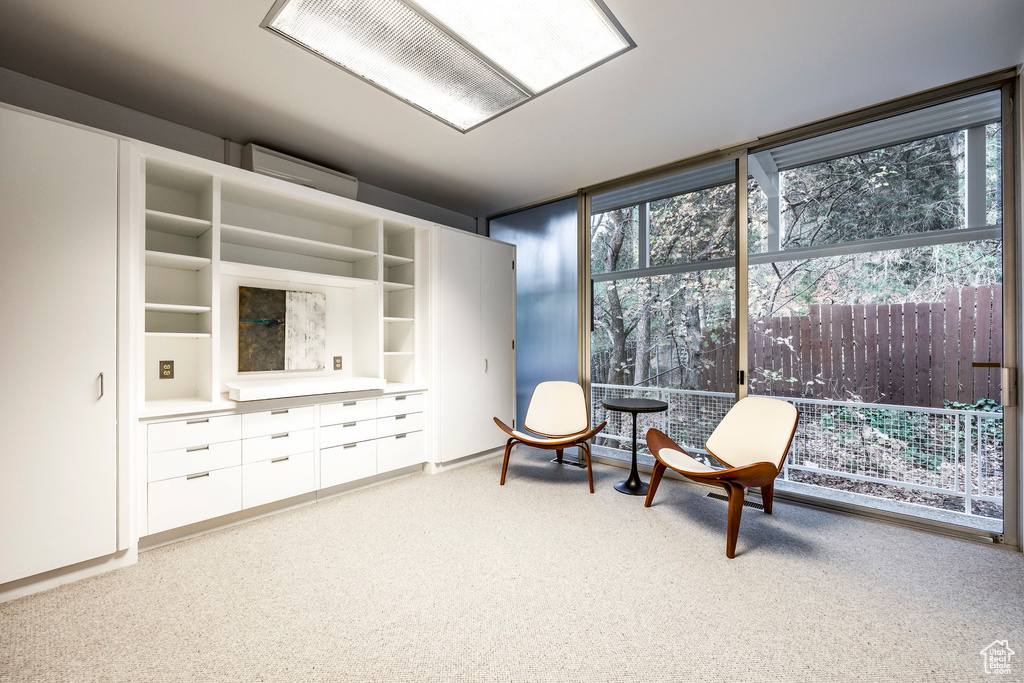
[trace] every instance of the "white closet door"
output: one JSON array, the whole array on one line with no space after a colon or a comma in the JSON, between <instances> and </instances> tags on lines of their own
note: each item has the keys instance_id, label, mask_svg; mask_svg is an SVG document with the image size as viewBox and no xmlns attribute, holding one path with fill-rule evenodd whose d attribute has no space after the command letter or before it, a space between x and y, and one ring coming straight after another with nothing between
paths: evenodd
<instances>
[{"instance_id":1,"label":"white closet door","mask_svg":"<svg viewBox=\"0 0 1024 683\"><path fill-rule=\"evenodd\" d=\"M117 220L117 142L113 138L0 108L0 299L3 333L0 337L0 435L0 584L115 552L116 540L116 474L115 411Z\"/></svg>"},{"instance_id":2,"label":"white closet door","mask_svg":"<svg viewBox=\"0 0 1024 683\"><path fill-rule=\"evenodd\" d=\"M482 278L481 285L481 348L485 363L485 372L480 403L487 406L488 420L493 428L488 430L479 450L483 450L503 446L507 437L493 423L492 417L497 416L508 424L515 418L514 397L515 377L513 341L515 334L514 302L515 298L515 277L512 265L514 257L514 246L488 240L479 240L482 244L481 250Z\"/></svg>"},{"instance_id":3,"label":"white closet door","mask_svg":"<svg viewBox=\"0 0 1024 683\"><path fill-rule=\"evenodd\" d=\"M439 237L439 280L441 340L440 382L441 386L440 435L440 460L449 461L478 452L488 426L500 432L481 407L480 387L483 374L480 333L481 290L481 239L452 230L441 230Z\"/></svg>"}]
</instances>

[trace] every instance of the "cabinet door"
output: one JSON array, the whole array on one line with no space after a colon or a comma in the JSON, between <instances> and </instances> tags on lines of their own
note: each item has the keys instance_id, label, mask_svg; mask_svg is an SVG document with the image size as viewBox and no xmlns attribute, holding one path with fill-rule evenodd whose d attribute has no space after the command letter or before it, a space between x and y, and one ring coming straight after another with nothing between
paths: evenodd
<instances>
[{"instance_id":1,"label":"cabinet door","mask_svg":"<svg viewBox=\"0 0 1024 683\"><path fill-rule=\"evenodd\" d=\"M481 253L482 272L481 291L481 349L485 366L480 402L486 406L488 429L479 450L495 448L503 445L507 437L493 424L492 417L496 416L511 425L515 417L514 399L515 379L514 353L512 342L515 336L515 277L513 267L514 247L500 242L480 240L482 244Z\"/></svg>"},{"instance_id":2,"label":"cabinet door","mask_svg":"<svg viewBox=\"0 0 1024 683\"><path fill-rule=\"evenodd\" d=\"M117 227L117 140L0 107L0 292L0 319L5 322L0 341L0 373L4 389L0 396L0 431L5 437L0 453L0 584L115 552L116 546L116 477L115 406Z\"/></svg>"},{"instance_id":3,"label":"cabinet door","mask_svg":"<svg viewBox=\"0 0 1024 683\"><path fill-rule=\"evenodd\" d=\"M445 462L478 452L482 431L490 427L497 429L480 405L480 390L483 367L480 336L481 280L481 239L451 230L440 230L439 240L440 350L440 459Z\"/></svg>"}]
</instances>

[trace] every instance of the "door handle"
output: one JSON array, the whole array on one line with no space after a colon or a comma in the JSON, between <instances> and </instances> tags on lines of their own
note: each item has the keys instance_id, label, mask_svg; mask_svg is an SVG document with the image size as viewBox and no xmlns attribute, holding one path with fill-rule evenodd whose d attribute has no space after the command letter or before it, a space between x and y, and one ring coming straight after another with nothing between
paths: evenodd
<instances>
[{"instance_id":1,"label":"door handle","mask_svg":"<svg viewBox=\"0 0 1024 683\"><path fill-rule=\"evenodd\" d=\"M488 370L488 359L485 358L484 360L485 372L489 371Z\"/></svg>"},{"instance_id":2,"label":"door handle","mask_svg":"<svg viewBox=\"0 0 1024 683\"><path fill-rule=\"evenodd\" d=\"M104 374L102 371L99 375L99 395L97 400L103 399L105 393L104 382Z\"/></svg>"}]
</instances>

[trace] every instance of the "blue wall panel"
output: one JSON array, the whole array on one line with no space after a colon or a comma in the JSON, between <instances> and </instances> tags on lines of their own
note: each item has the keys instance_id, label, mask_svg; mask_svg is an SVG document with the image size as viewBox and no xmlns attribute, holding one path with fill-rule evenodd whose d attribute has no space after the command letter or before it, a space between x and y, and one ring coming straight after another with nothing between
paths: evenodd
<instances>
[{"instance_id":1,"label":"blue wall panel","mask_svg":"<svg viewBox=\"0 0 1024 683\"><path fill-rule=\"evenodd\" d=\"M538 383L548 380L578 381L577 268L577 199L572 197L491 220L489 224L490 237L517 245L517 427L522 427L532 392Z\"/></svg>"}]
</instances>

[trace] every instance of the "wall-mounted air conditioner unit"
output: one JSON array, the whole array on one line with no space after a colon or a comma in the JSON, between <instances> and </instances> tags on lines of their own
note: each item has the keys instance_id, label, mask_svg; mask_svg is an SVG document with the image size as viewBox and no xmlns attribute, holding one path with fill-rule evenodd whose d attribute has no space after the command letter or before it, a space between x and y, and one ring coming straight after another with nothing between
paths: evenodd
<instances>
[{"instance_id":1,"label":"wall-mounted air conditioner unit","mask_svg":"<svg viewBox=\"0 0 1024 683\"><path fill-rule=\"evenodd\" d=\"M251 143L244 146L242 152L242 165L245 169L351 199L356 199L358 186L358 182L355 177L317 165Z\"/></svg>"}]
</instances>

